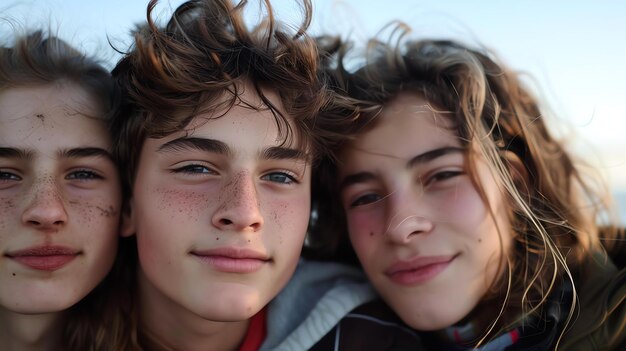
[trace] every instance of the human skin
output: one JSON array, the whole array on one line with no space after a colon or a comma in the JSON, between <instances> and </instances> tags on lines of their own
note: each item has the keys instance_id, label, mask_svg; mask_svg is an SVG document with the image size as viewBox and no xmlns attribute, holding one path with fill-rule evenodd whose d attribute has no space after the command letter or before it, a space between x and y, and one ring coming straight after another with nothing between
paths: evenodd
<instances>
[{"instance_id":1,"label":"human skin","mask_svg":"<svg viewBox=\"0 0 626 351\"><path fill-rule=\"evenodd\" d=\"M160 336L165 344L202 349L207 344L212 335L231 340L235 346L247 328L248 319L264 307L284 286L295 270L307 228L310 210L310 166L308 153L296 147L298 135L292 142L284 144L278 132L274 117L268 109L259 111L237 104L223 116L221 111L197 115L186 129L162 138L148 138L142 148L128 216L124 220L123 235L137 235L139 263L140 313L150 333ZM261 102L252 88L248 86L240 98L254 106L260 106ZM281 106L277 96L270 91L264 91L276 106ZM204 341L190 342L195 337Z\"/></svg>"},{"instance_id":2,"label":"human skin","mask_svg":"<svg viewBox=\"0 0 626 351\"><path fill-rule=\"evenodd\" d=\"M101 113L97 101L81 88L69 82L56 82L51 84L11 88L0 91L0 253L0 309L7 313L36 314L55 313L71 307L89 293L105 276L112 266L117 248L120 221L121 190L116 167L110 155L111 141L104 121L93 117Z\"/></svg>"},{"instance_id":3,"label":"human skin","mask_svg":"<svg viewBox=\"0 0 626 351\"><path fill-rule=\"evenodd\" d=\"M427 101L415 93L403 92L386 105L375 127L361 135L342 151L340 166L341 199L346 213L350 239L365 272L376 289L396 313L410 326L418 330L437 330L453 325L468 315L476 307L498 275L501 261L511 242L511 231L508 219L508 207L500 187L492 175L486 163L478 156L471 158L479 186L483 189L488 201L484 202L469 174L467 151L460 142L448 117L444 114L433 111Z\"/></svg>"}]
</instances>

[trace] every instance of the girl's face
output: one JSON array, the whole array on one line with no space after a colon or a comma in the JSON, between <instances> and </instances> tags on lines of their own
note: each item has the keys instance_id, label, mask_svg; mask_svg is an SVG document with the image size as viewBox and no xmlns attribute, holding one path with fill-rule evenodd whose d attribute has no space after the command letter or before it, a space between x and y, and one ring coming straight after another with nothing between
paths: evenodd
<instances>
[{"instance_id":1,"label":"girl's face","mask_svg":"<svg viewBox=\"0 0 626 351\"><path fill-rule=\"evenodd\" d=\"M4 89L0 95L0 307L20 313L46 313L64 310L76 303L86 295L101 281L111 268L116 253L121 199L121 191L116 168L110 154L111 144L105 122L87 116L97 116L100 112L94 99L82 89L70 83L55 83L46 85Z\"/></svg>"},{"instance_id":2,"label":"girl's face","mask_svg":"<svg viewBox=\"0 0 626 351\"><path fill-rule=\"evenodd\" d=\"M491 215L469 175L467 153L451 126L449 118L430 109L427 101L415 94L402 93L387 105L375 127L362 135L344 150L341 156L340 176L341 198L347 218L349 234L352 244L369 279L383 298L408 325L419 330L437 330L454 324L470 313L485 293L497 275L499 264L511 241L505 200L487 165L479 157L473 166L495 217Z\"/></svg>"}]
</instances>

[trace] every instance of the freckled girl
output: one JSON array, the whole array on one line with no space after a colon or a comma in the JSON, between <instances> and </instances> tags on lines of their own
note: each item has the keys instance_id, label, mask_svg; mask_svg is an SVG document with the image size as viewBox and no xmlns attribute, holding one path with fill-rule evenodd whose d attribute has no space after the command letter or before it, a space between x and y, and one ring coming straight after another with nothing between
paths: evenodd
<instances>
[{"instance_id":1,"label":"freckled girl","mask_svg":"<svg viewBox=\"0 0 626 351\"><path fill-rule=\"evenodd\" d=\"M615 231L600 232L597 224L605 208L601 204L602 196L579 169L571 154L552 135L537 101L514 73L497 62L490 54L452 41L401 41L397 43L370 42L366 64L347 72L345 62L329 62L328 68L335 81L336 92L344 96L325 112L328 118L336 118L338 130L347 137L336 151L336 162L327 162L326 198L320 193L318 227L310 241L315 245L324 245L336 253L350 245L379 295L407 325L419 333L421 339L430 349L459 350L478 348L482 350L623 350L626 346L626 270L611 261L626 254L621 248L602 245L601 239L614 243ZM336 234L347 231L345 238Z\"/></svg>"},{"instance_id":2,"label":"freckled girl","mask_svg":"<svg viewBox=\"0 0 626 351\"><path fill-rule=\"evenodd\" d=\"M115 104L115 89L109 73L95 61L78 52L62 40L38 31L17 38L11 46L0 48L0 345L3 350L75 350L100 349L96 338L106 314L102 309L105 302L102 288L98 286L110 270L116 255L121 203L121 189L117 169L112 156L112 145L107 123Z\"/></svg>"}]
</instances>

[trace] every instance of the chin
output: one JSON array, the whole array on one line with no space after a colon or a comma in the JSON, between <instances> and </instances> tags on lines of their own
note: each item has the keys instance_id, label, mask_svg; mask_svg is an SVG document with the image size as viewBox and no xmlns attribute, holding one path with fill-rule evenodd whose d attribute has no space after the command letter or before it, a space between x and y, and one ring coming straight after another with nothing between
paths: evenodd
<instances>
[{"instance_id":1,"label":"chin","mask_svg":"<svg viewBox=\"0 0 626 351\"><path fill-rule=\"evenodd\" d=\"M252 306L229 306L221 305L214 308L210 308L205 309L201 315L204 319L213 321L218 322L239 322L247 320L252 317L261 310L263 306L256 308Z\"/></svg>"},{"instance_id":2,"label":"chin","mask_svg":"<svg viewBox=\"0 0 626 351\"><path fill-rule=\"evenodd\" d=\"M36 298L28 298L17 301L13 301L4 307L13 312L24 314L44 314L61 312L68 309L80 301L79 300L55 299L44 299L40 296Z\"/></svg>"},{"instance_id":3,"label":"chin","mask_svg":"<svg viewBox=\"0 0 626 351\"><path fill-rule=\"evenodd\" d=\"M264 303L257 294L250 294L233 293L222 296L219 294L213 295L211 301L204 301L210 304L201 307L203 313L199 313L204 319L223 322L236 322L248 320L262 309L268 301Z\"/></svg>"},{"instance_id":4,"label":"chin","mask_svg":"<svg viewBox=\"0 0 626 351\"><path fill-rule=\"evenodd\" d=\"M406 320L402 319L413 329L421 331L435 331L439 330L444 329L455 324L459 320L451 319L443 319L435 318L427 319L429 318L424 319Z\"/></svg>"}]
</instances>

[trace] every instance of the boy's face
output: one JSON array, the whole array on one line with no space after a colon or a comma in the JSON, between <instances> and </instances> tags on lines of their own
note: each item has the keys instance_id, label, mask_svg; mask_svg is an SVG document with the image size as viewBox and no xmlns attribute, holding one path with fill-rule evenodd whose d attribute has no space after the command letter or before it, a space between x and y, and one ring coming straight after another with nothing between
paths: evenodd
<instances>
[{"instance_id":1,"label":"boy's face","mask_svg":"<svg viewBox=\"0 0 626 351\"><path fill-rule=\"evenodd\" d=\"M76 303L93 289L109 271L114 260L117 247L121 201L121 190L116 167L110 155L111 143L105 123L92 117L100 112L96 107L97 102L82 89L70 84L52 84L48 85L8 89L0 93L0 306L19 313L44 313L61 311Z\"/></svg>"},{"instance_id":2,"label":"boy's face","mask_svg":"<svg viewBox=\"0 0 626 351\"><path fill-rule=\"evenodd\" d=\"M124 231L126 235L136 234L140 264L139 279L143 305L150 309L152 304L166 304L173 310L215 321L240 321L250 318L267 304L282 288L295 270L308 224L310 209L310 168L307 153L293 146L295 142L283 145L273 115L269 110L259 111L237 105L220 118L212 119L210 114L199 114L187 129L160 139L148 138L143 145L130 204L130 215L125 220ZM259 105L259 99L249 87L241 98L255 106ZM281 105L274 95L268 94L277 107Z\"/></svg>"}]
</instances>

